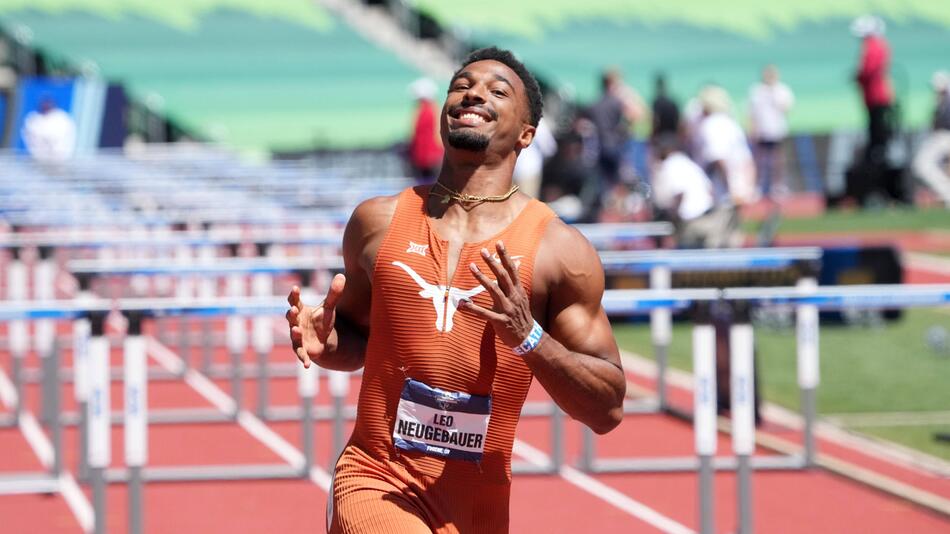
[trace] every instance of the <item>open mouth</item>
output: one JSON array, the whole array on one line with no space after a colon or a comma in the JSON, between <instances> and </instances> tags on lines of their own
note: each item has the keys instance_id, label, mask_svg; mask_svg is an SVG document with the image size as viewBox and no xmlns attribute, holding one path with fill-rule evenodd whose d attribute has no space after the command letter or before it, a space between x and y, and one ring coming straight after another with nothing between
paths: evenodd
<instances>
[{"instance_id":1,"label":"open mouth","mask_svg":"<svg viewBox=\"0 0 950 534\"><path fill-rule=\"evenodd\" d=\"M457 108L453 110L450 116L455 119L457 123L462 126L477 126L493 120L491 114L486 111L479 108L471 107L465 108Z\"/></svg>"}]
</instances>

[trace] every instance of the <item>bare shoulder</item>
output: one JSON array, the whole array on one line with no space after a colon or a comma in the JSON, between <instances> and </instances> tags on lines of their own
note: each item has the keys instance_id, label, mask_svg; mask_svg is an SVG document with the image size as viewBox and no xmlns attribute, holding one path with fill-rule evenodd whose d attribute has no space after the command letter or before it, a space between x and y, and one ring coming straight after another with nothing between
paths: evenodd
<instances>
[{"instance_id":1,"label":"bare shoulder","mask_svg":"<svg viewBox=\"0 0 950 534\"><path fill-rule=\"evenodd\" d=\"M535 264L535 276L550 296L554 296L559 293L573 299L591 300L599 303L604 287L604 277L603 268L597 251L587 238L578 230L559 219L554 219L548 224L539 247Z\"/></svg>"},{"instance_id":2,"label":"bare shoulder","mask_svg":"<svg viewBox=\"0 0 950 534\"><path fill-rule=\"evenodd\" d=\"M361 231L371 233L388 227L394 215L399 195L379 196L370 198L359 203L352 213L347 226L358 227Z\"/></svg>"},{"instance_id":3,"label":"bare shoulder","mask_svg":"<svg viewBox=\"0 0 950 534\"><path fill-rule=\"evenodd\" d=\"M379 196L362 201L354 210L347 224L343 237L343 253L348 275L358 266L367 276L371 276L377 252L393 219L398 199L398 194L390 196Z\"/></svg>"}]
</instances>

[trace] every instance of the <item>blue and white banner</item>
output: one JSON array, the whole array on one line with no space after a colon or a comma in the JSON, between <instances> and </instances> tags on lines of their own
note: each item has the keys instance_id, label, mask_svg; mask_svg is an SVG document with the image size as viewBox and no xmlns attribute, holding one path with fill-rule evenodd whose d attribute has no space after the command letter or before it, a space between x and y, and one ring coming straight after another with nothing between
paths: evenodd
<instances>
[{"instance_id":1,"label":"blue and white banner","mask_svg":"<svg viewBox=\"0 0 950 534\"><path fill-rule=\"evenodd\" d=\"M439 457L477 462L481 460L484 449L491 409L491 397L445 391L408 378L401 393L393 431L394 446L404 450L412 450Z\"/></svg>"}]
</instances>

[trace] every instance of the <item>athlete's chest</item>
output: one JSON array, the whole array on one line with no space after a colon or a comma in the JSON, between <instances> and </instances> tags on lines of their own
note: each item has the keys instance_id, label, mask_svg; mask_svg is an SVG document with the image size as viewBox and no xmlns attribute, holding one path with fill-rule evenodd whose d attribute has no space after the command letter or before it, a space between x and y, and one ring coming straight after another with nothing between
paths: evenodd
<instances>
[{"instance_id":1,"label":"athlete's chest","mask_svg":"<svg viewBox=\"0 0 950 534\"><path fill-rule=\"evenodd\" d=\"M440 333L451 333L461 318L457 313L461 300L470 300L481 307L492 308L495 304L488 289L478 281L470 268L473 263L494 282L496 277L489 264L501 265L497 252L493 252L487 260L482 254L482 250L494 250L496 240L473 243L453 243L428 233L405 238L402 242L392 239L384 243L377 257L374 281L379 297L392 314L409 315L417 320L420 328L431 326ZM527 290L530 286L530 274L520 272L521 262L526 255L516 248L508 253L519 269L519 282ZM473 316L468 322L477 321Z\"/></svg>"}]
</instances>

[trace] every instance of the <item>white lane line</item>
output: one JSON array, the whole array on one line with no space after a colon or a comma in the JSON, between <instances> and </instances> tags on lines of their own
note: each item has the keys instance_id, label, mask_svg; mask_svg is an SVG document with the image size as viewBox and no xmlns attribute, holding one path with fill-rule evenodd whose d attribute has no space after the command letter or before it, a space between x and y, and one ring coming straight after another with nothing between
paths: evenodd
<instances>
[{"instance_id":1,"label":"white lane line","mask_svg":"<svg viewBox=\"0 0 950 534\"><path fill-rule=\"evenodd\" d=\"M242 410L238 415L237 420L241 427L258 439L279 456L286 462L296 467L302 467L304 463L304 457L302 453L282 437L269 428L258 418L249 412Z\"/></svg>"},{"instance_id":2,"label":"white lane line","mask_svg":"<svg viewBox=\"0 0 950 534\"><path fill-rule=\"evenodd\" d=\"M184 380L190 386L197 391L207 400L223 413L232 414L237 410L236 402L226 393L206 377L193 369L189 369L185 374Z\"/></svg>"},{"instance_id":3,"label":"white lane line","mask_svg":"<svg viewBox=\"0 0 950 534\"><path fill-rule=\"evenodd\" d=\"M908 252L901 255L905 265L913 269L923 270L946 275L950 275L950 258L944 257L939 255L923 253Z\"/></svg>"},{"instance_id":4,"label":"white lane line","mask_svg":"<svg viewBox=\"0 0 950 534\"><path fill-rule=\"evenodd\" d=\"M65 471L60 474L58 481L58 489L79 524L84 532L92 532L94 525L94 514L92 505L80 489L73 476L69 472ZM38 423L32 413L23 411L19 418L19 427L24 436L42 465L47 468L52 466L54 458L54 451L52 445L43 433Z\"/></svg>"},{"instance_id":5,"label":"white lane line","mask_svg":"<svg viewBox=\"0 0 950 534\"><path fill-rule=\"evenodd\" d=\"M2 369L0 369L0 400L7 408L12 408L17 405L17 395L16 390L10 379Z\"/></svg>"},{"instance_id":6,"label":"white lane line","mask_svg":"<svg viewBox=\"0 0 950 534\"><path fill-rule=\"evenodd\" d=\"M827 422L820 416L815 425L815 433L818 438L840 446L848 448L872 458L896 464L900 467L925 476L950 476L950 463L934 456L890 442L872 439ZM800 414L770 402L764 402L762 408L762 414L765 420L799 431L804 428L804 419ZM625 371L654 380L656 376L656 367L653 360L629 351L620 351ZM667 381L669 385L692 392L692 374L668 366Z\"/></svg>"},{"instance_id":7,"label":"white lane line","mask_svg":"<svg viewBox=\"0 0 950 534\"><path fill-rule=\"evenodd\" d=\"M184 381L219 410L224 413L233 414L236 409L235 401L206 377L193 369L184 372ZM172 373L179 374L185 369L184 361L177 355L157 340L151 337L146 337L147 353L151 356L166 370Z\"/></svg>"},{"instance_id":8,"label":"white lane line","mask_svg":"<svg viewBox=\"0 0 950 534\"><path fill-rule=\"evenodd\" d=\"M32 413L28 412L22 412L19 418L19 427L25 438L32 448L43 467L48 468L52 466L54 458L54 451L51 444L44 434Z\"/></svg>"},{"instance_id":9,"label":"white lane line","mask_svg":"<svg viewBox=\"0 0 950 534\"><path fill-rule=\"evenodd\" d=\"M923 411L919 412L871 412L828 414L821 416L824 420L835 425L851 427L879 427L902 426L937 425L950 424L950 411Z\"/></svg>"},{"instance_id":10,"label":"white lane line","mask_svg":"<svg viewBox=\"0 0 950 534\"><path fill-rule=\"evenodd\" d=\"M184 361L178 355L173 352L163 344L151 336L146 336L147 349L147 353L158 363L168 371L174 373L181 374L185 367Z\"/></svg>"},{"instance_id":11,"label":"white lane line","mask_svg":"<svg viewBox=\"0 0 950 534\"><path fill-rule=\"evenodd\" d=\"M95 525L94 512L93 507L71 474L65 472L59 476L59 489L65 499L68 506L84 531L88 533L93 531Z\"/></svg>"},{"instance_id":12,"label":"white lane line","mask_svg":"<svg viewBox=\"0 0 950 534\"><path fill-rule=\"evenodd\" d=\"M94 514L92 505L81 490L73 476L67 471L63 471L60 475L58 481L58 489L83 531L89 533L94 529ZM40 462L46 469L53 465L54 458L54 451L51 443L46 437L32 413L24 411L19 416L19 428ZM13 408L17 403L17 397L15 389L4 371L0 368L0 401L8 408Z\"/></svg>"},{"instance_id":13,"label":"white lane line","mask_svg":"<svg viewBox=\"0 0 950 534\"><path fill-rule=\"evenodd\" d=\"M310 480L322 489L329 494L332 483L332 476L326 471L321 468L315 466L311 468L310 475Z\"/></svg>"},{"instance_id":14,"label":"white lane line","mask_svg":"<svg viewBox=\"0 0 950 534\"><path fill-rule=\"evenodd\" d=\"M302 452L271 429L253 414L245 410L240 410L237 415L237 422L246 431L293 467L298 468L303 466L305 460ZM186 383L223 413L233 413L237 408L234 399L206 377L194 369L189 369L185 374ZM158 363L170 371L177 372L184 368L184 362L180 357L156 339L147 337L148 354L154 357ZM329 491L331 478L330 474L318 466L312 466L309 479L327 493Z\"/></svg>"},{"instance_id":15,"label":"white lane line","mask_svg":"<svg viewBox=\"0 0 950 534\"><path fill-rule=\"evenodd\" d=\"M564 465L559 472L561 478L596 497L610 504L632 516L664 532L671 534L695 534L694 531L670 518L595 479L588 475L572 467ZM539 466L548 465L550 459L547 454L521 440L515 439L513 452L533 464Z\"/></svg>"}]
</instances>

